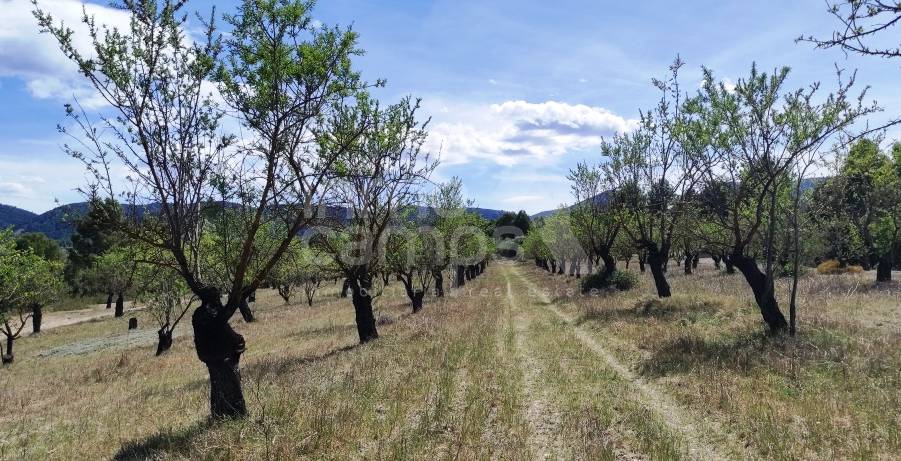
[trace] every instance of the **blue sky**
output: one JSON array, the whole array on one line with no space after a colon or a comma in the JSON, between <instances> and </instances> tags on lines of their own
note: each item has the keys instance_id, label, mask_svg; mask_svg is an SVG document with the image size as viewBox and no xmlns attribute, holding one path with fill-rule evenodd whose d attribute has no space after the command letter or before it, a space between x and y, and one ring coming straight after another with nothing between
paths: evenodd
<instances>
[{"instance_id":1,"label":"blue sky","mask_svg":"<svg viewBox=\"0 0 901 461\"><path fill-rule=\"evenodd\" d=\"M827 90L835 88L834 65L858 72L858 84L871 86L869 96L887 109L871 121L875 123L901 112L898 79L901 63L813 49L809 44L793 42L799 34L827 34L835 25L822 0L731 2L726 1L642 2L557 0L552 2L462 0L423 1L320 0L313 17L326 24L353 25L367 54L356 63L367 79L386 78L389 84L376 95L387 102L409 94L422 98L425 112L432 117L429 150L440 153L443 162L434 179L441 181L455 175L462 177L467 195L482 207L538 212L571 201L565 174L580 160L597 162L599 138L630 127L641 108L651 107L658 96L649 79L665 76L669 64L678 53L686 63L682 83L687 90L698 88L701 64L713 69L720 78L736 81L748 72L752 61L765 70L790 64L792 89L821 80ZM38 36L28 0L0 0L0 86L0 198L0 202L39 212L82 198L74 189L85 182L82 167L61 151L56 125L64 121L63 105L75 95L86 101L91 98L47 36ZM79 14L81 1L45 0L40 3L60 17ZM121 20L97 2L89 7L100 17ZM188 6L205 12L213 2L193 1ZM229 10L230 1L217 1L219 11Z\"/></svg>"}]
</instances>

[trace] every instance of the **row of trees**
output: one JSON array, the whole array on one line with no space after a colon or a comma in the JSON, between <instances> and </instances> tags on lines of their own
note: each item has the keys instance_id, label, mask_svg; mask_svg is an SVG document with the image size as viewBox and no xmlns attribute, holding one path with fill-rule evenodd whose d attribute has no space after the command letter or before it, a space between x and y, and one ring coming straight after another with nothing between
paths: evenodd
<instances>
[{"instance_id":1,"label":"row of trees","mask_svg":"<svg viewBox=\"0 0 901 461\"><path fill-rule=\"evenodd\" d=\"M2 230L0 234L0 330L5 338L5 350L0 343L0 353L3 365L14 362L14 341L19 338L30 320L35 333L40 332L42 308L54 301L63 293L62 263L50 253L38 253L27 244L42 241L38 238L17 241L11 230Z\"/></svg>"},{"instance_id":2,"label":"row of trees","mask_svg":"<svg viewBox=\"0 0 901 461\"><path fill-rule=\"evenodd\" d=\"M91 114L75 103L66 110L78 132L63 131L74 140L64 148L84 163L94 179L85 190L98 203L122 202L117 212L98 212L98 227L112 232L134 251L131 261L147 265L151 274L136 277L157 281L147 288L146 302L160 315L160 351L171 345L171 331L196 302L191 318L197 355L209 371L213 417L232 417L246 414L238 367L246 342L228 323L238 310L247 321L254 319L248 302L260 286L275 285L287 300L298 283L312 290L326 272L339 275L350 289L361 343L378 337L372 303L379 275L394 274L404 283L416 311L431 283L443 295L443 272L452 268L458 286L484 269L491 244L480 221L465 211L458 180L442 187L428 200L420 192L438 163L422 150L428 122L419 121L419 102L409 97L386 107L369 93L385 83L364 81L352 63L361 53L353 30L315 25L310 16L313 2L305 0L247 0L224 18L230 29L226 37L218 31L215 13L203 20L203 33L188 35L184 2L167 0L126 0L119 6L132 15L128 31L101 27L89 16L83 18L91 45L89 52L79 46L74 32L38 6L34 12L43 32L49 33L109 106ZM431 231L406 226L406 214L427 200L437 214ZM124 189L110 173L122 166L130 172ZM105 264L90 257L86 268Z\"/></svg>"},{"instance_id":3,"label":"row of trees","mask_svg":"<svg viewBox=\"0 0 901 461\"><path fill-rule=\"evenodd\" d=\"M755 67L733 87L717 81L711 71L705 69L702 89L692 96L680 89L679 72L684 63L677 58L667 79L653 81L662 95L656 107L642 113L638 129L606 139L600 149L604 160L596 166L581 163L569 173L576 205L546 220L538 233L526 240L525 249L539 264L563 274L565 264L593 263L602 260L604 273L613 274L617 253L639 253L639 263L649 266L659 297L670 297L671 289L666 277L667 261L675 256L683 260L688 273L702 252L740 271L747 282L770 331L794 330L795 294L792 290L789 322L780 310L773 284L779 274L798 274L803 251L812 251L801 246L801 233L821 235L808 241L825 243L831 250L820 249L821 257L844 257L859 242L857 260L880 267L878 280L890 279L895 249L899 247L898 195L901 191L898 160L880 152L876 142L859 140L846 156L839 153L856 121L880 109L862 102L864 94L851 94L854 78L843 81L840 73L838 91L822 96L819 83L800 90L786 90L788 67L764 74ZM829 154L839 152L838 173L809 192L810 174ZM838 150L823 149L828 142L834 142Z\"/></svg>"}]
</instances>

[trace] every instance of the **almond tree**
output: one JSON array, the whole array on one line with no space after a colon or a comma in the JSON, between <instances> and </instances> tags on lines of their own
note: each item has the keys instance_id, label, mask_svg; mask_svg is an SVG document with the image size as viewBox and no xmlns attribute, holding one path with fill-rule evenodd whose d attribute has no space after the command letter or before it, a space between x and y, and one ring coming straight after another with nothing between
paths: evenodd
<instances>
[{"instance_id":1,"label":"almond tree","mask_svg":"<svg viewBox=\"0 0 901 461\"><path fill-rule=\"evenodd\" d=\"M201 305L191 314L196 352L209 371L211 415L216 418L246 415L238 362L245 349L245 341L228 323L246 297L254 292L300 230L311 224L333 172L334 161L355 138L357 126L344 125L344 102L365 86L351 67L352 58L359 54L354 33L336 28L312 27L310 11L313 2L296 0L244 0L235 15L226 17L231 26L227 42L221 39L211 13L199 37L188 36L182 0L123 0L120 6L132 16L128 30L102 27L85 14L91 52L76 47L75 33L39 7L34 11L42 30L56 39L64 55L71 60L109 106L94 123L86 112L69 105L68 113L83 130L83 142L66 150L84 161L99 184L115 185L109 178L110 165L120 164L128 170L131 181L121 196L134 211L124 220L120 230L129 238L172 254L167 266L178 272ZM225 292L205 280L201 266L205 220L202 208L209 203L226 203L240 215L240 244L235 258L228 262L232 276ZM225 113L217 102L221 96L245 135L241 141L222 132L220 123ZM269 221L281 231L267 248L253 248L258 235ZM140 204L151 204L160 211L151 213ZM252 266L254 258L264 263Z\"/></svg>"},{"instance_id":2,"label":"almond tree","mask_svg":"<svg viewBox=\"0 0 901 461\"><path fill-rule=\"evenodd\" d=\"M840 80L838 92L820 97L819 84L789 92L784 87L790 70L785 66L771 74L761 72L753 65L749 76L741 80L732 88L714 80L712 72L705 69L705 80L697 106L691 109L699 114L698 138L709 140L705 153L703 176L706 191L717 196L718 209L708 214L725 238L720 244L730 263L743 274L752 291L764 321L771 332L782 332L789 326L778 306L774 290L775 233L781 221L777 206L781 192L789 190L791 173L801 155L821 149L822 145L848 129L858 119L877 110L877 106L863 106L863 95L851 95L854 78L844 82ZM750 251L753 245L763 250L764 258L762 271L756 256Z\"/></svg>"},{"instance_id":3,"label":"almond tree","mask_svg":"<svg viewBox=\"0 0 901 461\"><path fill-rule=\"evenodd\" d=\"M670 77L665 80L654 80L654 84L661 92L661 99L653 110L642 113L638 128L630 133L618 134L602 143L602 155L608 160L602 167L607 188L615 193L621 228L637 248L647 252L647 263L650 268L659 297L668 297L672 294L665 275L665 267L670 255L677 226L683 224L685 211L697 179L698 162L696 153L698 140L687 134L688 121L685 110L686 100L680 89L678 75L683 63L678 57L670 67Z\"/></svg>"},{"instance_id":4,"label":"almond tree","mask_svg":"<svg viewBox=\"0 0 901 461\"><path fill-rule=\"evenodd\" d=\"M412 222L408 221L404 225L393 228L387 239L386 244L386 263L387 269L397 276L403 285L406 293L411 302L413 314L422 310L424 296L429 290L433 281L433 270L436 264L436 256L438 252L431 248L437 243L443 243L425 229L421 229Z\"/></svg>"},{"instance_id":5,"label":"almond tree","mask_svg":"<svg viewBox=\"0 0 901 461\"><path fill-rule=\"evenodd\" d=\"M46 260L38 255L32 253L30 249L20 250L16 248L15 240L10 230L0 231L0 332L5 336L6 342L5 351L0 343L0 356L3 364L14 363L14 341L20 337L25 327L36 311L35 306L43 306L58 299L63 290L62 265L58 262Z\"/></svg>"},{"instance_id":6,"label":"almond tree","mask_svg":"<svg viewBox=\"0 0 901 461\"><path fill-rule=\"evenodd\" d=\"M420 101L407 98L383 109L377 101L362 97L348 113L358 126L363 127L362 134L338 160L338 178L335 189L335 201L349 213L346 219L335 219L331 221L334 230L328 238L318 239L321 246L333 256L336 265L346 278L350 287L360 343L365 343L378 338L372 303L374 295L374 277L385 269L384 248L389 227L399 214L418 203L420 189L437 165L421 148L427 137L426 124L416 119Z\"/></svg>"},{"instance_id":7,"label":"almond tree","mask_svg":"<svg viewBox=\"0 0 901 461\"><path fill-rule=\"evenodd\" d=\"M593 273L594 264L598 258L604 262L604 276L609 277L616 269L616 259L613 253L613 248L619 234L621 223L613 212L615 205L612 201L614 194L607 193L604 189L604 176L600 168L593 167L584 162L580 162L575 169L570 170L568 177L570 181L575 204L570 208L570 219L573 230L587 255L587 269L589 274Z\"/></svg>"}]
</instances>

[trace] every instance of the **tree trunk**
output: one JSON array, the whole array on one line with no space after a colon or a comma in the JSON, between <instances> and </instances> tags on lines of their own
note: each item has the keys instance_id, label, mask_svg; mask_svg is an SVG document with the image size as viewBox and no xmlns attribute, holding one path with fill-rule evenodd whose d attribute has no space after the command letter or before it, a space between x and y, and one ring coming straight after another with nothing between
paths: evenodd
<instances>
[{"instance_id":1,"label":"tree trunk","mask_svg":"<svg viewBox=\"0 0 901 461\"><path fill-rule=\"evenodd\" d=\"M459 288L465 285L465 268L461 265L456 265L456 277L455 286Z\"/></svg>"},{"instance_id":2,"label":"tree trunk","mask_svg":"<svg viewBox=\"0 0 901 461\"><path fill-rule=\"evenodd\" d=\"M342 285L342 289L340 293L340 297L345 299L348 295L348 291L350 287L350 280L346 278L345 278Z\"/></svg>"},{"instance_id":3,"label":"tree trunk","mask_svg":"<svg viewBox=\"0 0 901 461\"><path fill-rule=\"evenodd\" d=\"M556 274L557 269L557 265L556 260L552 259L551 258L550 265L551 269L550 272L552 275Z\"/></svg>"},{"instance_id":4,"label":"tree trunk","mask_svg":"<svg viewBox=\"0 0 901 461\"><path fill-rule=\"evenodd\" d=\"M689 275L691 275L693 271L692 257L690 255L686 255L683 262L684 270L684 274Z\"/></svg>"},{"instance_id":5,"label":"tree trunk","mask_svg":"<svg viewBox=\"0 0 901 461\"><path fill-rule=\"evenodd\" d=\"M436 270L431 272L435 283L435 294L437 298L444 298L443 278L443 274L441 270Z\"/></svg>"},{"instance_id":6,"label":"tree trunk","mask_svg":"<svg viewBox=\"0 0 901 461\"><path fill-rule=\"evenodd\" d=\"M699 253L695 253L692 259L692 267L693 269L697 269L698 267L700 258Z\"/></svg>"},{"instance_id":7,"label":"tree trunk","mask_svg":"<svg viewBox=\"0 0 901 461\"><path fill-rule=\"evenodd\" d=\"M156 356L159 356L170 349L172 345L172 331L168 329L168 326L164 326L158 330L158 347L156 352Z\"/></svg>"},{"instance_id":8,"label":"tree trunk","mask_svg":"<svg viewBox=\"0 0 901 461\"><path fill-rule=\"evenodd\" d=\"M891 254L888 254L879 259L877 266L876 273L876 278L877 282L887 282L892 280L892 258Z\"/></svg>"},{"instance_id":9,"label":"tree trunk","mask_svg":"<svg viewBox=\"0 0 901 461\"><path fill-rule=\"evenodd\" d=\"M716 270L720 270L721 266L721 258L718 256L714 255L712 256L711 256L714 263L714 266Z\"/></svg>"},{"instance_id":10,"label":"tree trunk","mask_svg":"<svg viewBox=\"0 0 901 461\"><path fill-rule=\"evenodd\" d=\"M371 274L364 273L351 279L351 284L352 300L355 312L355 317L360 343L362 344L378 338L375 319L372 307L372 295L371 297L372 283Z\"/></svg>"},{"instance_id":11,"label":"tree trunk","mask_svg":"<svg viewBox=\"0 0 901 461\"><path fill-rule=\"evenodd\" d=\"M111 291L108 295L106 303L106 309L110 309L112 308L113 298L113 294Z\"/></svg>"},{"instance_id":12,"label":"tree trunk","mask_svg":"<svg viewBox=\"0 0 901 461\"><path fill-rule=\"evenodd\" d=\"M604 251L600 253L600 257L604 263L603 275L604 279L609 279L616 270L616 260L608 251Z\"/></svg>"},{"instance_id":13,"label":"tree trunk","mask_svg":"<svg viewBox=\"0 0 901 461\"><path fill-rule=\"evenodd\" d=\"M240 356L245 350L245 342L243 336L234 331L228 321L230 314L221 303L217 290L212 289L203 295L201 306L196 309L192 316L192 325L194 332L195 348L199 359L207 366L210 378L210 398L211 416L215 419L242 417L248 413L242 391L239 367Z\"/></svg>"},{"instance_id":14,"label":"tree trunk","mask_svg":"<svg viewBox=\"0 0 901 461\"><path fill-rule=\"evenodd\" d=\"M248 301L250 299L250 295L243 298L239 305L239 310L241 314L244 321L248 323L254 322L255 318Z\"/></svg>"},{"instance_id":15,"label":"tree trunk","mask_svg":"<svg viewBox=\"0 0 901 461\"><path fill-rule=\"evenodd\" d=\"M279 295L284 301L286 305L290 305L291 289L291 285L278 285L277 290Z\"/></svg>"},{"instance_id":16,"label":"tree trunk","mask_svg":"<svg viewBox=\"0 0 901 461\"><path fill-rule=\"evenodd\" d=\"M42 317L42 305L36 304L32 306L32 316L33 334L40 333L41 329Z\"/></svg>"},{"instance_id":17,"label":"tree trunk","mask_svg":"<svg viewBox=\"0 0 901 461\"><path fill-rule=\"evenodd\" d=\"M779 309L777 301L772 290L768 289L768 282L765 275L759 268L755 259L751 257L733 253L730 257L731 263L742 273L753 292L756 301L764 321L773 333L778 333L784 331L788 326L785 318Z\"/></svg>"},{"instance_id":18,"label":"tree trunk","mask_svg":"<svg viewBox=\"0 0 901 461\"><path fill-rule=\"evenodd\" d=\"M116 299L115 306L114 317L122 317L124 314L124 297L122 292L119 292Z\"/></svg>"},{"instance_id":19,"label":"tree trunk","mask_svg":"<svg viewBox=\"0 0 901 461\"><path fill-rule=\"evenodd\" d=\"M0 357L0 363L5 364L10 364L14 362L14 355L13 348L14 338L11 336L7 336L7 344L5 353L2 354L2 357Z\"/></svg>"},{"instance_id":20,"label":"tree trunk","mask_svg":"<svg viewBox=\"0 0 901 461\"><path fill-rule=\"evenodd\" d=\"M593 257L589 256L587 260L587 274L592 274L593 272L594 267L593 266Z\"/></svg>"},{"instance_id":21,"label":"tree trunk","mask_svg":"<svg viewBox=\"0 0 901 461\"><path fill-rule=\"evenodd\" d=\"M656 249L652 249L648 251L648 262L654 281L658 296L662 298L669 297L671 296L670 286L669 285L665 275L665 262L667 258Z\"/></svg>"},{"instance_id":22,"label":"tree trunk","mask_svg":"<svg viewBox=\"0 0 901 461\"><path fill-rule=\"evenodd\" d=\"M416 313L422 310L423 305L424 291L419 289L413 291L411 298L412 304L413 313Z\"/></svg>"},{"instance_id":23,"label":"tree trunk","mask_svg":"<svg viewBox=\"0 0 901 461\"><path fill-rule=\"evenodd\" d=\"M723 257L723 261L726 269L726 273L729 274L734 274L735 272L734 264L733 263L730 256L727 255Z\"/></svg>"}]
</instances>

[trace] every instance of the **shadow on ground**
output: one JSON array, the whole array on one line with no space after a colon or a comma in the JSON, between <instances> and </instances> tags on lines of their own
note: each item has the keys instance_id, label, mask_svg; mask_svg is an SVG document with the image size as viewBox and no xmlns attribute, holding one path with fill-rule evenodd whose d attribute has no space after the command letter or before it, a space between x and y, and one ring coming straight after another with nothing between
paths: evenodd
<instances>
[{"instance_id":1,"label":"shadow on ground","mask_svg":"<svg viewBox=\"0 0 901 461\"><path fill-rule=\"evenodd\" d=\"M164 454L189 455L192 440L212 428L212 422L204 420L190 426L175 430L168 430L139 440L126 442L111 459L118 461L156 459Z\"/></svg>"}]
</instances>

